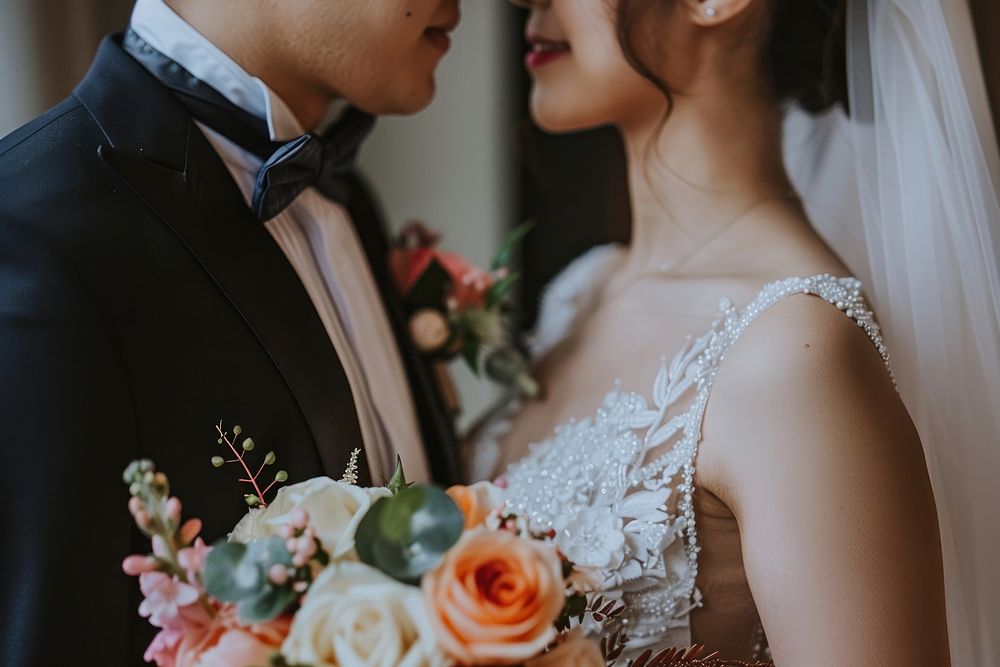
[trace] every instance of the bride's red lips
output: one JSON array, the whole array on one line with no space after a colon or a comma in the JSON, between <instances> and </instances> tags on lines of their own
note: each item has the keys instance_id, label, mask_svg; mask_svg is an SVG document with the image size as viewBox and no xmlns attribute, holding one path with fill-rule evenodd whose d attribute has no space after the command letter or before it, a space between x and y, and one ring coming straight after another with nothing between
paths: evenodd
<instances>
[{"instance_id":1,"label":"bride's red lips","mask_svg":"<svg viewBox=\"0 0 1000 667\"><path fill-rule=\"evenodd\" d=\"M571 49L568 42L549 38L530 31L525 38L530 47L525 59L526 66L530 69L538 68L552 62L569 53Z\"/></svg>"}]
</instances>

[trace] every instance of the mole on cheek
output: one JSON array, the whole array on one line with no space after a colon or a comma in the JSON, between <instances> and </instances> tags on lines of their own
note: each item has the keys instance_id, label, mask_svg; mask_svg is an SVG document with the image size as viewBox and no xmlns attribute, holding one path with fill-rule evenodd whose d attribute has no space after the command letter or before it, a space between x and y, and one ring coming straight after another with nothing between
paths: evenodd
<instances>
[{"instance_id":1,"label":"mole on cheek","mask_svg":"<svg viewBox=\"0 0 1000 667\"><path fill-rule=\"evenodd\" d=\"M405 15L408 18L412 17L412 11L407 11Z\"/></svg>"}]
</instances>

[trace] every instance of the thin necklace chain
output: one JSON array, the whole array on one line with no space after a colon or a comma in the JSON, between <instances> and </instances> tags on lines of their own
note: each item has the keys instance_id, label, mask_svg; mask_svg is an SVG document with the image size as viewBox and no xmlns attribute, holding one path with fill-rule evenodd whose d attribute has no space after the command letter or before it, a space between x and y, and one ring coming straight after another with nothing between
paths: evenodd
<instances>
[{"instance_id":1,"label":"thin necklace chain","mask_svg":"<svg viewBox=\"0 0 1000 667\"><path fill-rule=\"evenodd\" d=\"M778 195L770 195L756 200L740 211L732 218L710 234L707 238L669 267L663 264L651 269L644 270L631 277L623 284L603 296L602 302L608 301L617 296L640 281L653 276L664 276L682 267L692 258L755 210L764 205L773 201L797 199L797 195L793 192L788 192Z\"/></svg>"}]
</instances>

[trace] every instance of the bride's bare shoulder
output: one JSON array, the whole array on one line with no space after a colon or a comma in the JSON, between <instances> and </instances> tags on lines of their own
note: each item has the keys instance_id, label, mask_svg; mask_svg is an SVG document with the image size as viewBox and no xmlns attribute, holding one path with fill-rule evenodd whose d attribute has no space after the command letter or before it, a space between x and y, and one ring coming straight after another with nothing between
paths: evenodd
<instances>
[{"instance_id":1,"label":"bride's bare shoulder","mask_svg":"<svg viewBox=\"0 0 1000 667\"><path fill-rule=\"evenodd\" d=\"M846 636L855 655L873 655L884 646L894 646L893 664L947 664L943 582L935 507L919 439L879 355L865 332L840 310L819 298L796 294L764 312L733 345L720 368L706 412L698 469L702 484L722 499L738 519L744 566L779 664L839 665Z\"/></svg>"},{"instance_id":2,"label":"bride's bare shoulder","mask_svg":"<svg viewBox=\"0 0 1000 667\"><path fill-rule=\"evenodd\" d=\"M747 476L734 474L758 463L780 459L785 466L808 465L819 456L837 455L843 461L880 459L899 461L904 458L923 463L918 437L883 360L869 336L851 317L819 297L802 294L787 297L758 316L731 346L719 370L705 413L704 444L699 461L703 473L730 494Z\"/></svg>"}]
</instances>

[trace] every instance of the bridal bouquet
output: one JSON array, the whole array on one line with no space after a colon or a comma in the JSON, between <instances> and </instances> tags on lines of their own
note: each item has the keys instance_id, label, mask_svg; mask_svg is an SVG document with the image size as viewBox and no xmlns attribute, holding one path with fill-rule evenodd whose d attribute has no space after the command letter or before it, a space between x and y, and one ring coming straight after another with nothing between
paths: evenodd
<instances>
[{"instance_id":1,"label":"bridal bouquet","mask_svg":"<svg viewBox=\"0 0 1000 667\"><path fill-rule=\"evenodd\" d=\"M251 487L243 498L249 510L227 537L209 546L200 535L203 526L197 518L182 519L182 501L171 495L168 477L149 460L133 461L122 474L131 496L127 506L139 529L151 539L151 553L126 556L122 564L126 574L137 577L144 598L137 611L159 630L143 657L161 667L429 667L519 665L534 667L623 665L627 667L714 666L741 664L719 661L696 647L644 653L626 660L627 637L618 630L597 643L583 636L581 625L598 630L625 610L621 604L594 593L595 572L572 564L553 544L553 534L532 533L523 519L506 512L500 487L484 482L442 490L433 486L407 484L400 465L385 487L365 488L357 485L357 449L340 481L322 477L279 488L271 502L265 500L272 488L288 479L280 469L263 489L260 480L278 458L268 451L259 467L248 461L256 445L250 437L237 444L238 425L231 435L218 426L218 442L231 458L212 457L213 466L237 465L242 471L241 482Z\"/></svg>"},{"instance_id":2,"label":"bridal bouquet","mask_svg":"<svg viewBox=\"0 0 1000 667\"><path fill-rule=\"evenodd\" d=\"M182 501L170 495L169 478L147 459L131 463L123 474L130 491L129 509L141 531L151 538L152 553L125 557L123 571L137 577L144 598L138 612L160 630L144 655L146 660L162 666L365 666L528 665L539 667L575 662L580 667L606 665L599 647L568 629L568 614L587 614L586 600L576 592L578 574L544 535L529 534L522 521L503 512L497 487L484 483L444 491L430 485L408 485L400 469L386 487L363 488L356 485L356 455L342 479L318 478L280 488L270 503L257 481L277 457L269 451L255 476L247 459L254 445L248 437L241 447L220 427L221 440L234 457L214 464L239 463L254 491L245 495L249 511L226 538L209 547L200 535L201 523L196 517L182 521ZM271 485L288 477L279 471Z\"/></svg>"}]
</instances>

